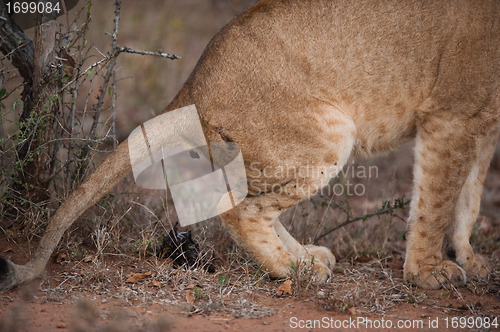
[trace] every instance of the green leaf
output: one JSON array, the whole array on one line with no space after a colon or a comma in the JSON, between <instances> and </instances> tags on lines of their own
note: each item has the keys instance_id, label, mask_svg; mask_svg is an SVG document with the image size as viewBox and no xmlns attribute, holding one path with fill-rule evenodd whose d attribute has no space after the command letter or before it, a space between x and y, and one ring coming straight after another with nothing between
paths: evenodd
<instances>
[{"instance_id":1,"label":"green leaf","mask_svg":"<svg viewBox=\"0 0 500 332\"><path fill-rule=\"evenodd\" d=\"M227 279L225 274L221 276L218 280L218 284L221 286L225 284L228 284L229 283L229 279Z\"/></svg>"},{"instance_id":2,"label":"green leaf","mask_svg":"<svg viewBox=\"0 0 500 332\"><path fill-rule=\"evenodd\" d=\"M5 88L3 89L1 89L0 92L0 98L4 97L5 96L7 92Z\"/></svg>"}]
</instances>

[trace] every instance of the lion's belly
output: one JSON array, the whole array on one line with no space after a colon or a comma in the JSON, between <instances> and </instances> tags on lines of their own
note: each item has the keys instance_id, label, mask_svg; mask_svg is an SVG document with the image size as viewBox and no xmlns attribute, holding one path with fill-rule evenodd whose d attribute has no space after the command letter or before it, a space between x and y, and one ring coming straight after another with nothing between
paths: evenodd
<instances>
[{"instance_id":1,"label":"lion's belly","mask_svg":"<svg viewBox=\"0 0 500 332\"><path fill-rule=\"evenodd\" d=\"M413 138L416 132L416 127L414 105L404 107L399 104L396 106L388 106L363 110L362 112L352 111L351 116L356 128L355 141L352 154L355 156L366 157L393 150L406 141Z\"/></svg>"}]
</instances>

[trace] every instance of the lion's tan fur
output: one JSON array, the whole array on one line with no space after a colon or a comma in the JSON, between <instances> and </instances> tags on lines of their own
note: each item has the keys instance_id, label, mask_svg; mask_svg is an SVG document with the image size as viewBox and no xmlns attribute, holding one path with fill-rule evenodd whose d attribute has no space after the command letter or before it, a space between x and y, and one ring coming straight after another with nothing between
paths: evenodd
<instances>
[{"instance_id":1,"label":"lion's tan fur","mask_svg":"<svg viewBox=\"0 0 500 332\"><path fill-rule=\"evenodd\" d=\"M406 279L426 288L438 288L444 281L464 282L467 276L484 276L488 270L483 260L472 252L468 239L478 213L483 181L497 140L500 116L500 0L455 1L415 0L403 1L261 0L252 8L228 24L209 44L192 74L166 111L193 104L197 107L208 141L232 141L241 147L249 179L249 194L243 203L222 215L223 222L235 240L246 249L275 276L284 277L289 273L291 263L314 254L320 281L327 278L336 259L327 248L299 245L276 220L281 212L307 197L326 183L331 175L338 171L350 156L366 156L396 148L404 140L416 137L414 181L405 272ZM30 263L35 267L30 276L38 275L65 229L83 212L129 171L125 141L118 149L60 209L53 219L38 251ZM311 167L327 171L309 173L303 176L292 173L264 177L261 169ZM442 257L444 247L454 248L458 265ZM28 279L19 271L15 284ZM269 185L282 188L281 192L269 191Z\"/></svg>"}]
</instances>

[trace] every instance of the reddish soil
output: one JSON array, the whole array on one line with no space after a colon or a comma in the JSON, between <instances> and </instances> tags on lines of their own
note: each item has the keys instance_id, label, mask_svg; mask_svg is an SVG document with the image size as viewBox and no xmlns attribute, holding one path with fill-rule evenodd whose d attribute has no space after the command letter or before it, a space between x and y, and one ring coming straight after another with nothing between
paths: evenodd
<instances>
[{"instance_id":1,"label":"reddish soil","mask_svg":"<svg viewBox=\"0 0 500 332\"><path fill-rule=\"evenodd\" d=\"M53 331L60 330L83 331L184 331L188 330L207 331L249 331L257 328L267 331L283 331L295 327L303 327L313 331L338 324L367 331L368 323L355 325L356 320L371 319L373 324L395 328L398 321L415 324L422 330L430 329L429 324L439 324L440 330L460 317L486 317L500 319L500 280L498 270L494 271L489 282L470 282L466 288L430 291L412 288L402 282L402 259L379 260L369 259L365 262L339 262L331 284L314 286L292 277L291 294L279 294L280 281L270 281L265 277L256 282L241 267L228 278L233 281L221 282L222 271L211 274L201 271L197 272L174 270L153 258L143 259L122 256L103 259L100 263L82 262L49 263L45 277L16 289L0 294L0 331ZM151 271L153 275L135 283L124 282L132 273ZM12 245L2 240L0 252L4 253ZM498 251L493 254L497 261L493 263L498 267ZM170 275L162 275L161 269L169 270Z\"/></svg>"}]
</instances>

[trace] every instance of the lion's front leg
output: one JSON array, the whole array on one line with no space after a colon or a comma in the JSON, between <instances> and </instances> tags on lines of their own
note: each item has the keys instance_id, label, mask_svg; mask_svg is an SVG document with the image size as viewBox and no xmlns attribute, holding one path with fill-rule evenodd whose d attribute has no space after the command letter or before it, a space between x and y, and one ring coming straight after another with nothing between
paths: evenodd
<instances>
[{"instance_id":1,"label":"lion's front leg","mask_svg":"<svg viewBox=\"0 0 500 332\"><path fill-rule=\"evenodd\" d=\"M411 210L409 221L409 233L405 266L404 271L405 279L410 281L423 288L436 289L449 282L458 285L466 283L466 272L456 264L448 260L443 260L442 249L445 235L452 223L461 190L474 164L479 147L477 134L473 135L467 130L474 130L473 126L454 114L441 114L437 116L430 114L421 120L418 130L415 151L416 155L414 175L415 179Z\"/></svg>"}]
</instances>

